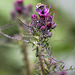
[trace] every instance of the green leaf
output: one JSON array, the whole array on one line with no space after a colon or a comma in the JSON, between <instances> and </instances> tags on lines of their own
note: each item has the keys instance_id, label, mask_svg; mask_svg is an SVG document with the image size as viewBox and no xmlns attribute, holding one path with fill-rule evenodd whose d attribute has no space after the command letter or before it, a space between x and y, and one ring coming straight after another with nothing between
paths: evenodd
<instances>
[{"instance_id":1,"label":"green leaf","mask_svg":"<svg viewBox=\"0 0 75 75\"><path fill-rule=\"evenodd\" d=\"M33 29L35 28L32 28L34 32L34 35L40 36L39 33L38 33Z\"/></svg>"},{"instance_id":2,"label":"green leaf","mask_svg":"<svg viewBox=\"0 0 75 75\"><path fill-rule=\"evenodd\" d=\"M62 70L63 70L65 66L62 66Z\"/></svg>"}]
</instances>

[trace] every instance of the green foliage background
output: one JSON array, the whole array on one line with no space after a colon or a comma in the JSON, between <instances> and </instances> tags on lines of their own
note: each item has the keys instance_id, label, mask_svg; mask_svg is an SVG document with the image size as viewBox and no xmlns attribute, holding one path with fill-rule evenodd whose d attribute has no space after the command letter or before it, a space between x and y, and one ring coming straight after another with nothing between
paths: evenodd
<instances>
[{"instance_id":1,"label":"green foliage background","mask_svg":"<svg viewBox=\"0 0 75 75\"><path fill-rule=\"evenodd\" d=\"M41 3L40 2L49 5L47 6L51 5L52 6L51 11L54 12L55 12L55 18L54 20L58 25L54 32L53 30L53 35L50 39L50 43L52 48L52 55L57 59L63 60L65 62L66 66L66 67L70 67L71 65L75 67L75 63L74 65L75 59L75 7L74 9L75 5L74 6L75 1L73 0L60 0L62 1L58 0L57 1L55 0L24 0L25 5L30 4L30 3L33 4L33 9L35 12L35 7L37 3ZM21 49L21 47L17 44L17 40L16 42L14 41L9 41L11 40L5 37L0 34L0 75L21 75L23 74L23 70L22 69L24 64L23 59L23 55ZM15 0L1 0L0 3L0 26L2 26L8 24L10 21L10 12L13 8L13 1ZM17 26L15 26L13 25L8 28L3 30L3 32L7 34L12 36L12 35L20 33L19 32ZM32 68L35 60L35 52L34 52L30 49L32 48L30 44L28 45L28 49L30 61L31 68ZM70 71L69 73L68 71L68 75L75 75L75 72L74 71Z\"/></svg>"}]
</instances>

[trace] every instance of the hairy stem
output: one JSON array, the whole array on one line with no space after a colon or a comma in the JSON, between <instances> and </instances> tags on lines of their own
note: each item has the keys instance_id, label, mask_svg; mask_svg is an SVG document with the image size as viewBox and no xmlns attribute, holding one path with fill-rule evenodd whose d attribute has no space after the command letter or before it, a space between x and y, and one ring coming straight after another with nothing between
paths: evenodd
<instances>
[{"instance_id":1,"label":"hairy stem","mask_svg":"<svg viewBox=\"0 0 75 75\"><path fill-rule=\"evenodd\" d=\"M44 75L44 71L42 59L41 50L41 46L39 46L39 61L41 69L42 75Z\"/></svg>"}]
</instances>

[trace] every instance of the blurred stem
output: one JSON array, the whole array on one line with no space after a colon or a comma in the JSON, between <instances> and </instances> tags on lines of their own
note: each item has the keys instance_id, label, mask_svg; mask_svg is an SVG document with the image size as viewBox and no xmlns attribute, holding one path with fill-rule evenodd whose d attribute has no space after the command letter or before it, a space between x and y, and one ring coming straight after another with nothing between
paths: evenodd
<instances>
[{"instance_id":1,"label":"blurred stem","mask_svg":"<svg viewBox=\"0 0 75 75\"><path fill-rule=\"evenodd\" d=\"M26 65L26 75L30 75L30 67L29 62L27 49L26 50L27 44L23 43L23 48L24 54L24 58Z\"/></svg>"},{"instance_id":2,"label":"blurred stem","mask_svg":"<svg viewBox=\"0 0 75 75\"><path fill-rule=\"evenodd\" d=\"M42 59L41 48L41 46L38 46L39 50L39 61L41 69L42 75L44 75L44 71Z\"/></svg>"},{"instance_id":3,"label":"blurred stem","mask_svg":"<svg viewBox=\"0 0 75 75\"><path fill-rule=\"evenodd\" d=\"M31 75L30 72L30 68L29 61L28 54L27 50L28 52L27 47L27 43L23 42L22 43L22 48L24 56L24 60L26 67L26 75ZM25 33L22 26L18 26L20 33L20 34L24 34Z\"/></svg>"}]
</instances>

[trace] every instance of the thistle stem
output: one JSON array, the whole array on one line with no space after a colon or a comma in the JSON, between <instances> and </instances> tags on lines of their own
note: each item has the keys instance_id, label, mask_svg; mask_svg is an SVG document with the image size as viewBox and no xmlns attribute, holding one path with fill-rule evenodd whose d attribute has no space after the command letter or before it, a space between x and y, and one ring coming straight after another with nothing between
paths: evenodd
<instances>
[{"instance_id":1,"label":"thistle stem","mask_svg":"<svg viewBox=\"0 0 75 75\"><path fill-rule=\"evenodd\" d=\"M24 44L23 42L23 48L24 54L24 58L26 65L26 75L30 75L30 67L29 62L27 49L26 48L27 44Z\"/></svg>"},{"instance_id":2,"label":"thistle stem","mask_svg":"<svg viewBox=\"0 0 75 75\"><path fill-rule=\"evenodd\" d=\"M42 59L41 50L41 46L39 46L39 61L42 74L43 75L44 75L44 71Z\"/></svg>"}]
</instances>

